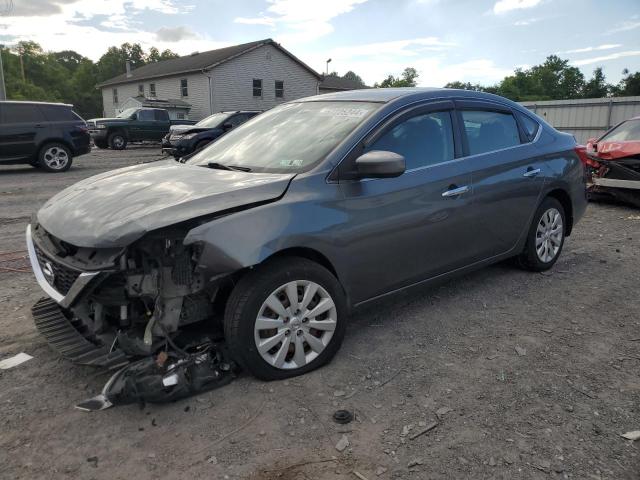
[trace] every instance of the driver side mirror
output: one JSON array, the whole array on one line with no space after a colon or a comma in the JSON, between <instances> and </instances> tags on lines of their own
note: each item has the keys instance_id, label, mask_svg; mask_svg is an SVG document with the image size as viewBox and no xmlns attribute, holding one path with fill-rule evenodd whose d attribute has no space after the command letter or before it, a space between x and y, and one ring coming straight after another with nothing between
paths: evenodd
<instances>
[{"instance_id":1,"label":"driver side mirror","mask_svg":"<svg viewBox=\"0 0 640 480\"><path fill-rule=\"evenodd\" d=\"M227 131L233 128L233 126L232 124L227 122L222 125L223 130L226 131Z\"/></svg>"},{"instance_id":2,"label":"driver side mirror","mask_svg":"<svg viewBox=\"0 0 640 480\"><path fill-rule=\"evenodd\" d=\"M404 157L396 153L388 151L379 151L373 150L362 155L355 160L356 171L359 178L391 178L400 176L405 172L406 166Z\"/></svg>"}]
</instances>

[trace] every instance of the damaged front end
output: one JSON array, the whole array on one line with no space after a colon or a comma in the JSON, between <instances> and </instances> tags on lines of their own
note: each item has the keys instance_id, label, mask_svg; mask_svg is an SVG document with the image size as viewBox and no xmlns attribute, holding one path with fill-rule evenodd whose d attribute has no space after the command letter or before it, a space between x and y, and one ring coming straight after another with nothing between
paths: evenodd
<instances>
[{"instance_id":1,"label":"damaged front end","mask_svg":"<svg viewBox=\"0 0 640 480\"><path fill-rule=\"evenodd\" d=\"M42 298L32 309L35 324L40 332L59 353L75 363L110 368L123 367L106 385L101 400L90 401L84 408L107 406L138 401L159 402L171 401L219 386L229 381L233 372L232 363L226 359L223 341L221 313L216 311L216 300L228 281L224 276L213 277L198 267L198 259L201 253L199 244L183 245L186 230L175 227L149 233L127 247L105 248L76 247L46 232L42 226L36 223L26 231L29 256L37 281L50 298Z\"/></svg>"}]
</instances>

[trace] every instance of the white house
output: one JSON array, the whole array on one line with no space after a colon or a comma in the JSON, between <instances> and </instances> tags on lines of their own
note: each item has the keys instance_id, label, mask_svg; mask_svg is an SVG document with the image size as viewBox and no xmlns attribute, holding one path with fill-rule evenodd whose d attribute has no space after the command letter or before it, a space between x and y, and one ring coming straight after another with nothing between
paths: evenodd
<instances>
[{"instance_id":1,"label":"white house","mask_svg":"<svg viewBox=\"0 0 640 480\"><path fill-rule=\"evenodd\" d=\"M145 65L117 76L98 85L102 92L104 116L111 117L128 107L160 101L164 101L173 106L172 117L179 118L187 115L190 120L199 120L215 112L234 110L266 110L286 101L318 94L319 83L323 77L271 39L258 41L190 55Z\"/></svg>"}]
</instances>

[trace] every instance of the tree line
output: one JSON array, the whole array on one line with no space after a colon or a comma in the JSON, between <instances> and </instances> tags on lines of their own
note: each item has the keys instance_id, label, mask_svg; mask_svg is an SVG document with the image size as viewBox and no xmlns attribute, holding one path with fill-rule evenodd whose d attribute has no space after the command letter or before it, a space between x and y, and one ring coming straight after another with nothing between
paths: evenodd
<instances>
[{"instance_id":1,"label":"tree line","mask_svg":"<svg viewBox=\"0 0 640 480\"><path fill-rule=\"evenodd\" d=\"M4 48L0 50L3 66L7 98L13 100L23 100L61 102L73 104L77 112L85 118L98 117L102 115L102 95L96 84L118 75L124 73L126 61L130 61L133 69L146 64L178 57L178 55L170 50L160 51L152 46L147 52L138 44L125 43L118 47L111 47L96 62L72 50L56 52L45 52L38 43L24 40L12 48Z\"/></svg>"},{"instance_id":2,"label":"tree line","mask_svg":"<svg viewBox=\"0 0 640 480\"><path fill-rule=\"evenodd\" d=\"M97 84L124 72L127 59L134 69L146 64L178 57L172 50L159 51L155 46L146 51L137 43L125 43L118 47L112 45L96 62L72 50L56 52L46 52L36 42L24 41L11 48L0 49L4 66L4 74L8 99L61 102L73 104L77 112L85 118L102 116L102 96ZM496 84L487 86L474 83L456 81L448 83L444 87L481 91L497 94L515 101L551 100L640 95L640 71L633 73L625 70L621 81L616 84L608 83L601 67L596 68L589 79L576 67L570 65L568 61L552 54L542 64L526 69L517 69ZM374 87L416 87L419 76L416 68L408 67L398 76L390 75L380 82L375 82ZM365 83L360 76L350 70L343 76L364 87ZM340 76L335 71L330 76Z\"/></svg>"}]
</instances>

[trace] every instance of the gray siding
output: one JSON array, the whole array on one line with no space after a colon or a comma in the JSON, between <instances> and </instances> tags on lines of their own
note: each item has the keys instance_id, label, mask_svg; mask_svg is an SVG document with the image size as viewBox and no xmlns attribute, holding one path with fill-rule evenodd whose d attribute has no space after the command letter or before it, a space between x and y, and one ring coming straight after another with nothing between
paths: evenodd
<instances>
[{"instance_id":1,"label":"gray siding","mask_svg":"<svg viewBox=\"0 0 640 480\"><path fill-rule=\"evenodd\" d=\"M247 109L266 110L284 102L317 94L319 81L313 74L279 50L269 44L251 51L216 67L211 71L214 106L214 112L221 111ZM262 97L253 97L252 83L254 79L261 79L263 88ZM275 80L284 80L284 98L275 98Z\"/></svg>"},{"instance_id":2,"label":"gray siding","mask_svg":"<svg viewBox=\"0 0 640 480\"><path fill-rule=\"evenodd\" d=\"M557 129L574 135L578 143L584 144L589 138L598 137L611 127L626 119L640 115L640 97L624 97L566 100L553 101L521 102L522 105L536 113Z\"/></svg>"},{"instance_id":3,"label":"gray siding","mask_svg":"<svg viewBox=\"0 0 640 480\"><path fill-rule=\"evenodd\" d=\"M150 84L154 83L156 87L156 98L167 100L172 99L181 99L192 105L188 118L197 121L210 114L209 93L209 80L204 74L194 74L161 78L110 86L102 88L104 115L111 118L124 109L127 99L138 96L138 84L143 83L145 96L150 98ZM181 97L180 82L183 77L188 79L188 97ZM118 105L114 105L112 92L114 87L118 89Z\"/></svg>"}]
</instances>

